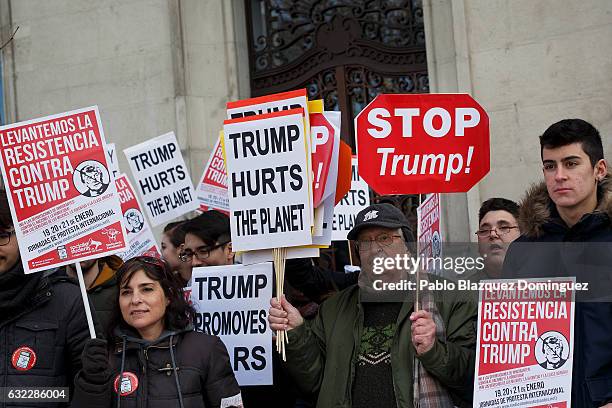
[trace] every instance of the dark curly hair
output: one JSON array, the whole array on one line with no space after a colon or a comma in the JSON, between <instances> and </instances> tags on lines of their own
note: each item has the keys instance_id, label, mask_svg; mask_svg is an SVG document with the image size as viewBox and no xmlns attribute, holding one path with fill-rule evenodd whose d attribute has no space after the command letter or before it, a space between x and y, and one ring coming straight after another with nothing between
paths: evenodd
<instances>
[{"instance_id":1,"label":"dark curly hair","mask_svg":"<svg viewBox=\"0 0 612 408\"><path fill-rule=\"evenodd\" d=\"M166 225L164 229L163 228L163 233L167 235L170 241L174 247L178 248L184 243L185 239L185 233L184 226L187 221L180 221L178 222L172 222Z\"/></svg>"},{"instance_id":2,"label":"dark curly hair","mask_svg":"<svg viewBox=\"0 0 612 408\"><path fill-rule=\"evenodd\" d=\"M183 283L178 276L172 273L166 262L157 258L146 256L138 256L127 261L117 270L116 274L117 296L114 303L112 317L106 330L109 339L116 339L115 328L126 329L130 327L123 319L119 305L119 295L121 288L128 284L135 273L141 270L151 279L158 282L163 290L166 297L169 301L165 314L164 321L164 328L170 330L181 330L187 328L194 320L195 314L195 310L187 301L184 295L183 288Z\"/></svg>"}]
</instances>

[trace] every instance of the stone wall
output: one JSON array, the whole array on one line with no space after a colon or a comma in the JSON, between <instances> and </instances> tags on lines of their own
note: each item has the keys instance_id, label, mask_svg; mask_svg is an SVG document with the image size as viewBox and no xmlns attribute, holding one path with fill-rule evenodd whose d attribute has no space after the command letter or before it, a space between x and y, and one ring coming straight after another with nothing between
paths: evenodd
<instances>
[{"instance_id":1,"label":"stone wall","mask_svg":"<svg viewBox=\"0 0 612 408\"><path fill-rule=\"evenodd\" d=\"M477 226L477 211L481 202L491 197L500 196L518 200L529 184L542 179L538 136L551 124L564 118L582 118L594 124L600 131L608 160L612 157L612 2L605 0L424 0L429 75L431 92L469 92L486 109L490 117L491 139L491 173L467 194L447 197L447 204L452 203L445 218L452 240L470 239Z\"/></svg>"}]
</instances>

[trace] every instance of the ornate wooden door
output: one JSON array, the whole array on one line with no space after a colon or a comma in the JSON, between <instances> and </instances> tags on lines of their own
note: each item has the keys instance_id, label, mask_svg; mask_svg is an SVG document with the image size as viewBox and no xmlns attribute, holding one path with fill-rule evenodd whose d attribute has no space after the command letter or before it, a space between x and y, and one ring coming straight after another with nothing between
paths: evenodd
<instances>
[{"instance_id":1,"label":"ornate wooden door","mask_svg":"<svg viewBox=\"0 0 612 408\"><path fill-rule=\"evenodd\" d=\"M354 148L353 117L379 93L424 93L429 91L426 61L422 0L246 0L249 40L251 93L255 96L306 87L311 99L323 99L326 109L342 111L342 138Z\"/></svg>"}]
</instances>

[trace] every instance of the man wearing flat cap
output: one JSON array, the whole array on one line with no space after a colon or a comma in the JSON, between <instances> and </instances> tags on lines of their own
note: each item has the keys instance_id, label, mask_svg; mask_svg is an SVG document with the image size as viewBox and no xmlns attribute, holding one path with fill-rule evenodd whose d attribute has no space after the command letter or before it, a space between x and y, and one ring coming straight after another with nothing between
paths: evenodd
<instances>
[{"instance_id":1,"label":"man wearing flat cap","mask_svg":"<svg viewBox=\"0 0 612 408\"><path fill-rule=\"evenodd\" d=\"M415 276L400 265L392 265L388 258L396 259L411 254L412 236L408 222L402 212L391 204L374 204L361 211L357 216L355 226L347 237L357 242L362 268L358 283L338 293L323 303L316 318L310 321L304 321L297 310L283 297L280 303L272 298L269 319L272 330L287 330L289 340L286 346L287 368L301 392L317 396L317 408L346 407L390 407L471 407L476 336L475 329L477 309L469 294L447 291L430 292L424 290L419 293L418 307L415 307L414 291L380 290L382 283L395 284L410 281L415 282ZM420 273L418 280L438 281L442 278ZM386 268L381 273L381 264Z\"/></svg>"}]
</instances>

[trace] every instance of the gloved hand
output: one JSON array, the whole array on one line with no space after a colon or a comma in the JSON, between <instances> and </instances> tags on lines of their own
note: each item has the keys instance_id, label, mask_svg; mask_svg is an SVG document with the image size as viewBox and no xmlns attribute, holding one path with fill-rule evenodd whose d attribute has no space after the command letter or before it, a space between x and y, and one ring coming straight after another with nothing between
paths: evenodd
<instances>
[{"instance_id":1,"label":"gloved hand","mask_svg":"<svg viewBox=\"0 0 612 408\"><path fill-rule=\"evenodd\" d=\"M82 355L82 368L81 375L85 381L96 384L103 384L107 382L110 376L109 359L107 341L103 339L89 339L84 347Z\"/></svg>"}]
</instances>

